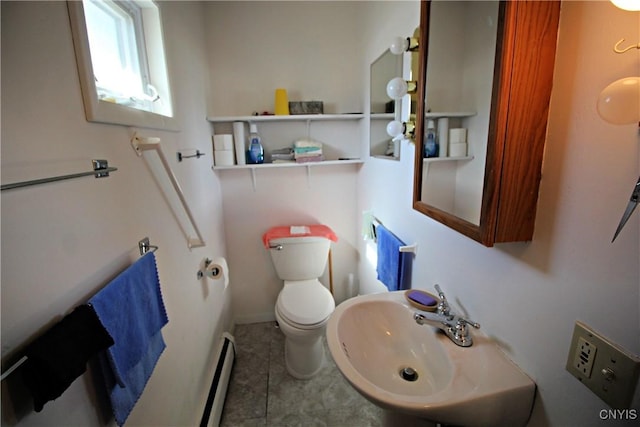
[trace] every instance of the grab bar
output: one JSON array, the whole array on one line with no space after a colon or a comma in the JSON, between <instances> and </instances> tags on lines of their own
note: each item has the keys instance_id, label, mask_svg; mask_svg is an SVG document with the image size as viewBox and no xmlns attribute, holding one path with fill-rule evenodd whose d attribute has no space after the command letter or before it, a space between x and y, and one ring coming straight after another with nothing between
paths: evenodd
<instances>
[{"instance_id":1,"label":"grab bar","mask_svg":"<svg viewBox=\"0 0 640 427\"><path fill-rule=\"evenodd\" d=\"M154 137L140 137L135 132L131 139L131 143L138 156L141 157L143 152L149 150L155 150L159 157L169 179L176 193L197 237L195 238L189 236L185 228L183 228L187 238L188 248L201 247L206 245L196 224L195 220L189 207L179 184L160 146L160 138Z\"/></svg>"},{"instance_id":2,"label":"grab bar","mask_svg":"<svg viewBox=\"0 0 640 427\"><path fill-rule=\"evenodd\" d=\"M84 172L58 176L44 178L13 183L1 185L0 191L2 191L24 187L59 181L64 180L92 175L96 178L108 177L110 172L116 171L117 168L108 166L108 160L92 160L93 167L93 171Z\"/></svg>"}]
</instances>

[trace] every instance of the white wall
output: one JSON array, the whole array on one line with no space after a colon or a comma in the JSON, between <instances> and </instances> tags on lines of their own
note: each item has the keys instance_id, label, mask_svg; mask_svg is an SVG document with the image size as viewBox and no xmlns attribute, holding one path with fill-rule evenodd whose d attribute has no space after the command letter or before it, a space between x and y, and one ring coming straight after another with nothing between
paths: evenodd
<instances>
[{"instance_id":1,"label":"white wall","mask_svg":"<svg viewBox=\"0 0 640 427\"><path fill-rule=\"evenodd\" d=\"M290 101L304 101L319 100L324 101L324 113L362 112L362 94L357 83L360 79L361 40L356 37L361 19L359 11L363 6L361 2L317 1L214 1L207 5L207 45L210 52L211 90L209 94L209 114L221 116L236 115L249 115L253 112L274 111L274 92L276 88L286 88Z\"/></svg>"},{"instance_id":2,"label":"white wall","mask_svg":"<svg viewBox=\"0 0 640 427\"><path fill-rule=\"evenodd\" d=\"M161 136L162 144L208 246L190 251L144 160L136 156L129 142L129 130L125 127L90 123L85 119L69 24L66 2L2 2L2 183L88 170L92 158L104 158L119 170L100 181L90 177L2 192L2 350L4 371L6 357L79 305L139 257L137 242L147 235L160 249L156 252L159 276L170 323L162 329L167 346L141 398L128 419L128 425L195 425L199 422L211 381L221 332L230 327L230 294L196 279L196 273L203 258L226 255L219 180L211 171L210 129L205 119L208 82L203 4L161 2L168 65L174 82L174 97L182 131L178 133L144 130L140 134ZM61 397L45 405L43 412L35 413L28 407L17 415L19 425L110 425L105 398L88 373L77 379ZM3 386L3 426L10 419L11 406L4 406L11 397L19 407L26 403L4 386L18 380L11 377ZM176 149L201 149L208 157L179 163L175 159Z\"/></svg>"},{"instance_id":3,"label":"white wall","mask_svg":"<svg viewBox=\"0 0 640 427\"><path fill-rule=\"evenodd\" d=\"M639 221L636 213L614 244L611 239L638 175L639 153L637 125L615 126L607 124L597 116L595 104L599 91L612 81L627 76L638 75L638 52L616 55L611 48L620 39L637 40L639 14L621 11L608 2L563 2L548 134L535 233L532 243L500 244L493 248L486 248L411 209L412 164L413 146L404 144L401 163L372 159L362 168L359 188L359 210L372 209L378 218L407 243L418 242L418 254L413 265L413 287L432 290L435 283L440 284L450 300L454 302L499 343L505 351L538 384L538 393L531 426L583 426L600 424L599 411L609 407L564 369L575 319L583 321L635 354L640 353L640 274ZM381 10L369 16L370 25L362 38L371 42L366 54L370 63L387 45L380 40L413 30L411 19L390 20L398 25L383 23ZM363 262L359 271L362 291L377 291L380 287L364 283L375 275L374 268ZM380 2L378 10L395 6ZM634 408L640 407L637 391ZM408 6L416 14L417 5Z\"/></svg>"},{"instance_id":4,"label":"white wall","mask_svg":"<svg viewBox=\"0 0 640 427\"><path fill-rule=\"evenodd\" d=\"M638 14L620 11L607 2L565 2L563 6L549 129L534 241L486 248L411 209L413 145L403 144L401 162L370 158L353 182L353 165L313 172L308 188L304 171L259 171L256 193L252 191L249 171L230 171L238 177L210 173L211 158L172 164L206 239L208 247L187 251L183 237L142 160L132 153L127 129L85 122L64 2L18 3L2 2L2 183L85 168L91 158L106 158L120 170L105 180L81 179L2 193L2 334L3 356L31 338L107 282L137 257L136 241L147 235L159 246L158 266L170 322L163 331L168 346L129 422L133 425L196 425L210 378L210 357L220 330L225 329L229 294L193 279L203 257L227 254L231 265L232 286L244 290L233 297L243 305L257 299L250 280L239 281L240 272L259 266L266 275L267 286L276 286L267 255L258 242L260 220L265 222L316 220L334 225L343 243L343 276L353 264L349 257L361 255L358 272L362 291L380 290L367 282L376 274L364 260L366 246L358 237L361 210L369 209L407 243L419 243L412 286L429 290L438 282L452 301L463 308L538 384L538 398L530 426L599 425L598 411L607 407L563 369L575 319L580 319L633 352L640 353L640 260L638 213L631 220L615 244L609 242L638 174L638 139L636 126L608 126L594 112L598 92L614 79L637 74L637 52L617 56L611 48L618 39L637 40ZM225 92L231 73L257 61L254 36L272 37L260 24L273 20L281 27L297 21L283 21L276 8L245 5L249 21L227 26L215 21L219 6L237 12L246 4L161 3L179 114L184 125L181 133L159 132L168 155L185 146L211 153L210 126L203 120L206 114L243 114L272 107L273 89L298 77L310 83L345 81L343 72L361 79L347 80L340 95L298 83L289 89L290 97L299 89L301 98L336 100L334 112L358 111L368 104L368 65L387 47L392 36L411 34L419 22L418 2L361 2L327 3L327 7L351 7L361 12L316 14L325 29L298 39L302 47L294 52L305 61L286 61L285 67L263 68L246 89L257 96L232 96ZM90 377L85 375L39 415L28 411L19 424L103 425L104 417ZM366 46L351 49L358 59L330 61L328 52L312 43L354 24ZM283 195L282 210L269 200L269 194L292 184L297 195ZM258 62L265 65L287 57L287 48ZM294 73L293 64L315 64L303 73ZM275 292L259 296L260 312ZM261 48L277 49L279 41L269 39ZM211 46L212 39L224 41L228 49ZM291 74L278 81L276 69ZM293 9L318 6L287 3ZM205 55L213 52L217 56L209 63ZM363 128L362 141L368 141L368 132ZM223 38L214 37L221 26Z\"/></svg>"},{"instance_id":5,"label":"white wall","mask_svg":"<svg viewBox=\"0 0 640 427\"><path fill-rule=\"evenodd\" d=\"M360 69L362 62L361 41L358 37L361 19L360 12L368 3L354 2L271 2L212 2L207 5L207 46L209 50L211 75L210 114L219 116L249 115L254 111L273 111L274 90L280 87L287 89L290 101L323 100L326 113L362 112L363 99ZM332 245L334 296L338 303L345 298L348 275L357 271L356 187L358 166L338 165L311 169L309 178L305 167L256 170L256 187L254 191L250 170L227 170L215 172L221 181L229 266L235 273L232 290L234 319L239 323L273 320L276 299L283 284L277 277L268 252L262 244L261 236L272 226L324 223L335 231L340 241ZM309 135L324 144L323 151L327 158L359 157L361 148L363 120L349 122L312 122ZM290 146L296 138L307 137L307 124L302 123L257 123L266 150ZM215 125L215 133L229 132L230 126ZM328 270L320 282L330 287Z\"/></svg>"}]
</instances>

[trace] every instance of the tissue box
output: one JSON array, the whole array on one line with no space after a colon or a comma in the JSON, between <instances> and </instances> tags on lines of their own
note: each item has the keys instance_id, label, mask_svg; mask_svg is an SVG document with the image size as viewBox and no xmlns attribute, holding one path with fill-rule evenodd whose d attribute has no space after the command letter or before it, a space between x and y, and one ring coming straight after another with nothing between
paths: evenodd
<instances>
[{"instance_id":1,"label":"tissue box","mask_svg":"<svg viewBox=\"0 0 640 427\"><path fill-rule=\"evenodd\" d=\"M317 114L323 114L323 101L304 101L302 102L289 102L289 111L291 115Z\"/></svg>"}]
</instances>

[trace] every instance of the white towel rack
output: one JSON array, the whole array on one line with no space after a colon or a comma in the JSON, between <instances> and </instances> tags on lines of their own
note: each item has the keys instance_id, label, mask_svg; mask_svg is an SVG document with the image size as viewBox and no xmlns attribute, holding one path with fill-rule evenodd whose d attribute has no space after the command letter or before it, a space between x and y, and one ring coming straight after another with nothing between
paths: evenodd
<instances>
[{"instance_id":1,"label":"white towel rack","mask_svg":"<svg viewBox=\"0 0 640 427\"><path fill-rule=\"evenodd\" d=\"M415 256L417 253L417 243L412 243L414 244L403 246L402 245L399 249L399 252L413 253Z\"/></svg>"},{"instance_id":2,"label":"white towel rack","mask_svg":"<svg viewBox=\"0 0 640 427\"><path fill-rule=\"evenodd\" d=\"M187 228L181 223L176 212L176 218L186 236L188 248L201 247L206 245L198 228L192 213L188 205L181 188L160 146L160 138L154 137L140 137L135 132L130 141L138 157L142 157L144 151L155 150L162 164L168 178L177 196L195 234L195 236L190 235ZM169 199L169 194L164 195Z\"/></svg>"}]
</instances>

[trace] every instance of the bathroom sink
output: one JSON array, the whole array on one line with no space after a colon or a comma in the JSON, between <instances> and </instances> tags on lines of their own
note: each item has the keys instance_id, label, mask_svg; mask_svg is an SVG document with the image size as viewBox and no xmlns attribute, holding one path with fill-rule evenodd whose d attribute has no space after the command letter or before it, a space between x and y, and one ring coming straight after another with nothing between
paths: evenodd
<instances>
[{"instance_id":1,"label":"bathroom sink","mask_svg":"<svg viewBox=\"0 0 640 427\"><path fill-rule=\"evenodd\" d=\"M382 408L439 423L465 426L526 425L533 405L536 384L525 374L485 335L477 330L473 332L474 344L470 347L458 347L443 333L429 325L417 325L412 316L417 311L406 302L403 291L353 297L338 306L329 320L326 330L328 346L338 368L351 385L366 398Z\"/></svg>"}]
</instances>

